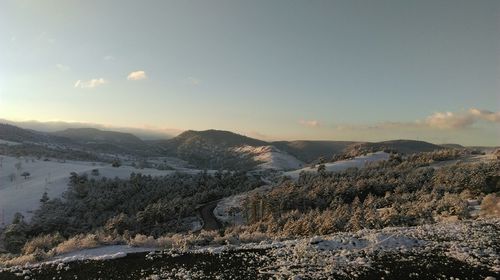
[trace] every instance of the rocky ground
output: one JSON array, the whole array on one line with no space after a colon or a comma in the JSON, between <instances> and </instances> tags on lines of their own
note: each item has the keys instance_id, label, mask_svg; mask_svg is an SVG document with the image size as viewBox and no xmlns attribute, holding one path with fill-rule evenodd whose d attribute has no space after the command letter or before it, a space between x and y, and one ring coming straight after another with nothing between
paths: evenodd
<instances>
[{"instance_id":1,"label":"rocky ground","mask_svg":"<svg viewBox=\"0 0 500 280\"><path fill-rule=\"evenodd\" d=\"M170 250L129 254L122 258L95 260L83 260L71 262L55 262L0 269L0 279L194 279L491 279L500 279L500 220L492 219L411 227L388 228L380 230L364 230L354 233L340 233L331 235L281 241L267 241L256 244L229 245L217 247L204 247L183 251Z\"/></svg>"}]
</instances>

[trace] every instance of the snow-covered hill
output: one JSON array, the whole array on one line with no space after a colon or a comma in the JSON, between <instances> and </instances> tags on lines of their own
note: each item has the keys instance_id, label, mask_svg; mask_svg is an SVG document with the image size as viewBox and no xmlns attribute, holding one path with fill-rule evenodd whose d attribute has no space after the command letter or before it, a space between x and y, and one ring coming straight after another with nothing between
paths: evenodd
<instances>
[{"instance_id":1,"label":"snow-covered hill","mask_svg":"<svg viewBox=\"0 0 500 280\"><path fill-rule=\"evenodd\" d=\"M366 155L357 157L347 160L343 160L330 163L326 163L325 166L326 171L333 172L338 172L354 167L360 168L364 166L368 163L385 160L389 159L390 154L385 152L377 152ZM301 172L317 172L317 168L306 167L301 169L296 170L283 173L284 175L292 178L293 179L297 179Z\"/></svg>"},{"instance_id":2,"label":"snow-covered hill","mask_svg":"<svg viewBox=\"0 0 500 280\"><path fill-rule=\"evenodd\" d=\"M213 212L215 217L220 221L227 224L242 224L244 220L243 215L243 203L249 195L256 192L261 193L269 191L273 187L269 185L265 185L251 191L227 197L219 201ZM362 168L365 164L388 159L390 154L383 152L377 152L363 156L358 157L348 160L344 160L331 163L326 163L325 167L327 171L335 172L339 172L351 167L355 167ZM280 158L283 154L285 159L290 159L286 153L274 152L272 150L262 149L263 151L261 159L267 159L268 161L260 165L271 166L282 167L287 165L281 161L273 161L273 159L284 159ZM317 168L312 168L308 167L282 173L285 176L290 177L293 179L297 179L302 171L307 172L317 172ZM259 149L264 147L242 147L240 151L247 152L259 151ZM288 160L289 166L293 166L294 160ZM279 168L275 168L274 169L279 170ZM275 158L272 157L274 154Z\"/></svg>"},{"instance_id":3,"label":"snow-covered hill","mask_svg":"<svg viewBox=\"0 0 500 280\"><path fill-rule=\"evenodd\" d=\"M262 169L287 170L291 170L299 168L305 165L303 162L297 159L291 155L276 148L276 147L268 145L269 146L259 146L257 147L245 145L233 149L233 151L243 154L252 156L253 160L260 162L262 162L258 167Z\"/></svg>"},{"instance_id":4,"label":"snow-covered hill","mask_svg":"<svg viewBox=\"0 0 500 280\"><path fill-rule=\"evenodd\" d=\"M39 201L46 190L50 198L58 197L68 188L69 177L71 172L76 172L80 174L86 173L91 177L90 173L94 169L99 169L99 177L117 178L128 178L132 172L155 176L162 176L171 174L177 171L167 171L152 169L139 169L129 166L122 166L118 168L111 167L110 164L75 161L65 161L67 162L53 160L49 161L38 160L34 158L17 158L0 155L0 228L10 223L15 213L19 212L24 215L27 220L31 218L32 212L39 207ZM195 173L200 171L198 170L183 169L183 172ZM26 171L30 174L26 179L21 175Z\"/></svg>"}]
</instances>

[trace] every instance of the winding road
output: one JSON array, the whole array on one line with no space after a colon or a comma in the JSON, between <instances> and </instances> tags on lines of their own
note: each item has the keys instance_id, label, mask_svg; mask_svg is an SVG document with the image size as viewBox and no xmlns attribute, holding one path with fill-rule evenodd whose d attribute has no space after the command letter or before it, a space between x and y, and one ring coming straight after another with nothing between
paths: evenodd
<instances>
[{"instance_id":1,"label":"winding road","mask_svg":"<svg viewBox=\"0 0 500 280\"><path fill-rule=\"evenodd\" d=\"M220 230L222 227L221 223L218 221L214 215L213 211L217 205L220 200L216 200L218 201L213 201L206 204L202 206L198 209L199 214L201 217L203 221L203 225L202 229L205 230Z\"/></svg>"}]
</instances>

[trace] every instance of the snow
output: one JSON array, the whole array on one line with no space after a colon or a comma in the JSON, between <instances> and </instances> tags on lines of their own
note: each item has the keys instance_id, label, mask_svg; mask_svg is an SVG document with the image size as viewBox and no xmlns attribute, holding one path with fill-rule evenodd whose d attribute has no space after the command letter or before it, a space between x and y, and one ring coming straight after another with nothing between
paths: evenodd
<instances>
[{"instance_id":1,"label":"snow","mask_svg":"<svg viewBox=\"0 0 500 280\"><path fill-rule=\"evenodd\" d=\"M499 252L495 246L499 240L497 229L500 225L500 219L458 221L454 223L441 223L412 227L392 227L376 230L361 230L357 232L341 232L323 236L285 240L270 240L258 243L253 243L217 246L208 246L190 249L190 252L201 253L219 254L230 251L254 249L267 249L267 254L273 261L258 271L262 274L272 275L278 279L286 279L298 275L305 275L307 279L326 279L332 271L355 279L357 273L373 268L373 260L388 254L396 254L404 258L405 254L417 254L421 256L442 254L454 259L462 261L474 267L484 267L493 272L500 272Z\"/></svg>"},{"instance_id":2,"label":"snow","mask_svg":"<svg viewBox=\"0 0 500 280\"><path fill-rule=\"evenodd\" d=\"M80 260L101 260L121 258L131 253L150 252L157 250L157 248L141 247L131 247L127 245L112 245L106 246L81 250L59 255L50 260L44 263L65 263Z\"/></svg>"},{"instance_id":3,"label":"snow","mask_svg":"<svg viewBox=\"0 0 500 280\"><path fill-rule=\"evenodd\" d=\"M311 278L327 278L329 271L336 271L347 275L371 268L372 259L383 254L415 252L422 255L429 254L435 254L439 250L449 257L460 260L474 266L483 266L492 271L500 272L499 253L494 244L500 240L496 229L500 226L500 219L492 219L490 220L462 221L454 223L442 223L412 227L391 227L378 230L363 230L356 232L345 232L322 236L282 241L275 241L269 244L245 244L239 248L267 248L275 259L274 264L262 269L260 273L285 276L298 275L307 275Z\"/></svg>"},{"instance_id":4,"label":"snow","mask_svg":"<svg viewBox=\"0 0 500 280\"><path fill-rule=\"evenodd\" d=\"M390 155L389 153L384 152L380 152L372 153L367 155L355 157L355 158L347 160L343 160L330 163L325 163L325 167L326 171L333 172L340 172L352 167L360 168L364 167L368 163L380 161L389 159ZM289 177L293 179L298 179L301 172L313 172L313 173L317 172L317 168L308 167L292 171L286 172L282 175Z\"/></svg>"},{"instance_id":5,"label":"snow","mask_svg":"<svg viewBox=\"0 0 500 280\"><path fill-rule=\"evenodd\" d=\"M11 141L0 139L0 145L4 145L11 146L20 145L21 143Z\"/></svg>"},{"instance_id":6,"label":"snow","mask_svg":"<svg viewBox=\"0 0 500 280\"><path fill-rule=\"evenodd\" d=\"M243 216L243 203L247 197L253 193L262 193L270 190L272 186L266 185L254 189L248 192L243 193L227 197L219 201L219 202L213 211L215 217L220 221L226 224L241 225L245 223L245 220Z\"/></svg>"},{"instance_id":7,"label":"snow","mask_svg":"<svg viewBox=\"0 0 500 280\"><path fill-rule=\"evenodd\" d=\"M291 170L301 168L304 164L304 163L291 155L287 153L280 150L273 146L261 146L255 147L246 145L248 146L235 147L234 151L239 153L251 155L255 161L263 162L257 166L261 169L286 170Z\"/></svg>"},{"instance_id":8,"label":"snow","mask_svg":"<svg viewBox=\"0 0 500 280\"><path fill-rule=\"evenodd\" d=\"M77 161L56 161L54 160L46 161L25 157L19 159L7 156L1 156L3 159L0 165L0 228L10 223L15 213L18 212L24 215L26 220L30 219L34 212L39 206L39 201L45 191L47 191L49 198L59 197L68 187L70 172L77 172L79 175L85 173L89 175L93 169L99 169L99 177L118 178L127 179L132 172L155 176L166 176L174 173L177 171L150 169L146 168L142 169L138 169L130 166L122 166L118 168L113 167L109 164ZM190 173L196 173L201 171L193 169L184 169L183 172ZM29 172L30 176L26 179L20 176L24 172ZM21 167L18 171L15 165L21 162ZM15 174L15 179L11 181L10 174Z\"/></svg>"},{"instance_id":9,"label":"snow","mask_svg":"<svg viewBox=\"0 0 500 280\"><path fill-rule=\"evenodd\" d=\"M244 224L243 209L243 203L249 195L256 192L261 193L268 191L272 188L270 185L265 185L251 191L228 197L221 200L214 209L214 216L220 221L226 224L239 225ZM360 168L368 163L377 161L386 160L389 158L390 154L383 152L377 152L364 156L357 157L353 159L334 162L325 164L326 170L333 172L338 172L351 167L356 167ZM283 175L294 179L298 179L300 172L317 172L317 169L309 167L283 173ZM246 147L240 147L241 151L248 150L253 151L261 147Z\"/></svg>"},{"instance_id":10,"label":"snow","mask_svg":"<svg viewBox=\"0 0 500 280\"><path fill-rule=\"evenodd\" d=\"M257 269L259 274L257 278L290 279L331 279L333 273L347 279L356 279L365 272L382 270L389 274L390 270L385 268L380 260L385 256L406 261L420 261L424 270L427 264L432 264L434 256L455 259L465 262L469 266L489 270L481 279L489 279L500 272L499 252L497 246L500 239L498 232L500 219L480 219L473 220L459 221L455 223L438 223L413 227L390 227L374 230L361 230L357 232L342 232L321 236L284 240L278 237L257 243L240 244L240 240L236 239L231 244L220 246L196 246L192 248L175 248L167 250L157 250L153 248L133 248L123 245L117 245L88 249L57 256L46 262L3 269L14 273L29 274L31 270L48 264L60 270L71 269L67 262L78 260L103 260L123 257L130 253L149 252L144 259L151 262L163 257L173 258L193 254L214 254L221 260L226 257L232 258L241 255L250 265L251 269ZM203 271L203 263L195 263L191 265L168 267L144 271L144 279L204 279L210 276L200 275ZM264 249L265 253L257 253L248 251ZM419 271L411 271L410 275L418 277Z\"/></svg>"}]
</instances>

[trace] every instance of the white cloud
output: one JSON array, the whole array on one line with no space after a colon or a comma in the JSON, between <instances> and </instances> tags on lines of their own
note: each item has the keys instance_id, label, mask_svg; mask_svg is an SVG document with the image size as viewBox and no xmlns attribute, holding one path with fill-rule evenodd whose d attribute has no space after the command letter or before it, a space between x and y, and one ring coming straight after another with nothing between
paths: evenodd
<instances>
[{"instance_id":1,"label":"white cloud","mask_svg":"<svg viewBox=\"0 0 500 280\"><path fill-rule=\"evenodd\" d=\"M94 88L101 85L108 83L108 81L102 78L95 78L97 79L92 79L87 81L77 80L74 85L75 88Z\"/></svg>"},{"instance_id":2,"label":"white cloud","mask_svg":"<svg viewBox=\"0 0 500 280\"><path fill-rule=\"evenodd\" d=\"M66 72L70 70L70 67L66 65L60 64L56 64L56 67L59 71Z\"/></svg>"},{"instance_id":3,"label":"white cloud","mask_svg":"<svg viewBox=\"0 0 500 280\"><path fill-rule=\"evenodd\" d=\"M115 59L115 57L111 55L105 55L103 59L107 61L111 61Z\"/></svg>"},{"instance_id":4,"label":"white cloud","mask_svg":"<svg viewBox=\"0 0 500 280\"><path fill-rule=\"evenodd\" d=\"M455 113L451 112L437 112L426 118L425 122L428 126L436 128L443 128L447 129L462 128L472 125L475 121L474 117L468 114Z\"/></svg>"},{"instance_id":5,"label":"white cloud","mask_svg":"<svg viewBox=\"0 0 500 280\"><path fill-rule=\"evenodd\" d=\"M316 127L320 126L320 122L317 120L301 120L300 119L299 124L310 127Z\"/></svg>"},{"instance_id":6,"label":"white cloud","mask_svg":"<svg viewBox=\"0 0 500 280\"><path fill-rule=\"evenodd\" d=\"M471 108L469 111L469 114L479 119L491 122L495 122L500 123L500 112L493 112L485 110L480 110L475 108Z\"/></svg>"},{"instance_id":7,"label":"white cloud","mask_svg":"<svg viewBox=\"0 0 500 280\"><path fill-rule=\"evenodd\" d=\"M141 71L136 71L132 72L127 76L127 80L129 80L134 81L147 79L147 77L145 71L139 70Z\"/></svg>"},{"instance_id":8,"label":"white cloud","mask_svg":"<svg viewBox=\"0 0 500 280\"><path fill-rule=\"evenodd\" d=\"M480 121L483 121L495 123L500 123L500 112L493 112L485 110L480 110L476 108L472 108L464 112L452 113L454 112L439 112L435 113L427 118L425 122L428 126L438 128L459 129L468 127Z\"/></svg>"},{"instance_id":9,"label":"white cloud","mask_svg":"<svg viewBox=\"0 0 500 280\"><path fill-rule=\"evenodd\" d=\"M500 112L494 112L486 110L481 110L476 108L472 108L466 111L454 112L437 112L427 117L423 120L418 120L411 122L384 122L366 125L354 124L356 125L347 124L337 125L335 129L348 131L351 130L377 130L381 129L394 130L417 129L434 129L457 130L470 127L479 122L495 123L500 124ZM301 121L302 124L306 124L308 121Z\"/></svg>"}]
</instances>

